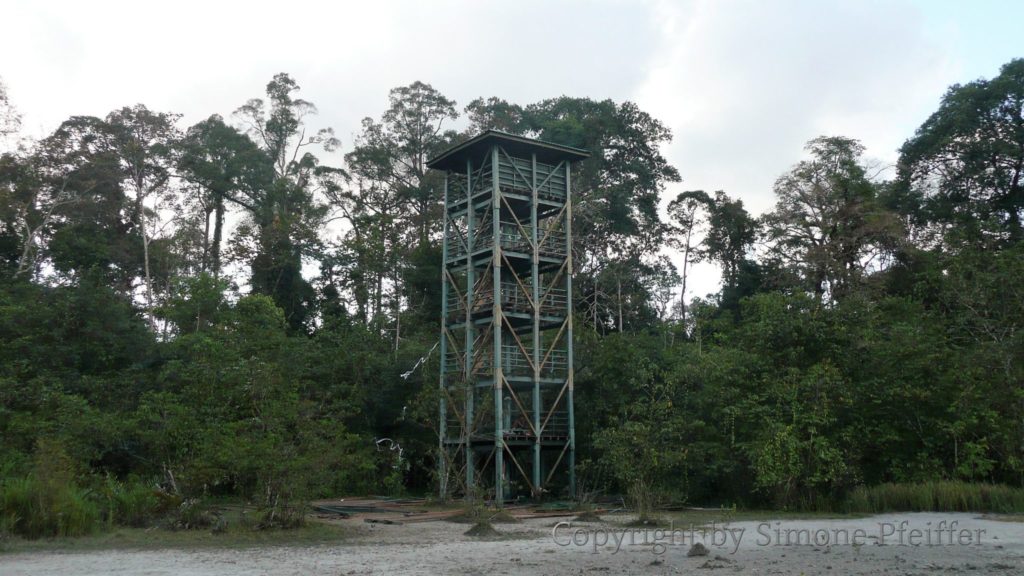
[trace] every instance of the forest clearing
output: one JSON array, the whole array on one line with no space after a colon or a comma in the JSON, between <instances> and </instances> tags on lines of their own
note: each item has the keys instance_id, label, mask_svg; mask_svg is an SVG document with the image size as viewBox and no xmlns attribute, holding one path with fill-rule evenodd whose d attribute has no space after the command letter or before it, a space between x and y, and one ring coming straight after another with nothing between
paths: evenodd
<instances>
[{"instance_id":1,"label":"forest clearing","mask_svg":"<svg viewBox=\"0 0 1024 576\"><path fill-rule=\"evenodd\" d=\"M335 538L321 542L264 544L258 547L206 545L181 549L170 546L120 548L114 541L99 549L21 552L3 557L4 573L12 576L69 572L90 576L132 574L203 576L267 573L286 575L329 574L523 574L527 575L624 573L649 575L708 573L779 575L800 574L901 575L978 573L1014 575L1024 569L1024 524L1019 517L1013 521L968 514L919 513L831 519L824 515L814 518L773 517L769 512L754 519L730 520L720 528L745 532L741 538L716 545L707 537L707 556L687 556L693 542L682 535L674 542L663 536L664 548L656 548L654 529L628 528L628 514L606 515L601 522L572 522L573 518L526 518L515 523L495 524L498 534L484 540L464 534L467 524L434 520L395 524L368 524L359 519L330 521L343 529ZM984 531L980 544L919 546L902 545L894 533L886 544L884 525L898 528L903 521L911 531L956 522L956 530ZM826 530L852 533L859 529L867 534L864 545L821 545L799 542L797 532ZM556 528L559 521L592 531L619 531L627 534L619 546L612 535L606 545L570 544L572 531ZM795 534L790 544L771 535L777 529ZM691 521L680 514L674 521L676 526L689 526ZM647 530L648 544L641 533L637 531Z\"/></svg>"}]
</instances>

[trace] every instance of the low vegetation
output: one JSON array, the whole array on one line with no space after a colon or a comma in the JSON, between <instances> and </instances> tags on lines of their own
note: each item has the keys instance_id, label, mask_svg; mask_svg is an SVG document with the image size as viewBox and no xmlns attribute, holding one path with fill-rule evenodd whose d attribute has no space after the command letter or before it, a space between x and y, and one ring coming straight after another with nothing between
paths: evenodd
<instances>
[{"instance_id":1,"label":"low vegetation","mask_svg":"<svg viewBox=\"0 0 1024 576\"><path fill-rule=\"evenodd\" d=\"M852 512L869 513L941 511L958 512L985 512L1011 514L1024 512L1024 488L982 483L972 483L953 481L941 481L912 484L901 484L887 483L869 487L858 487L852 491L845 503L846 509Z\"/></svg>"},{"instance_id":2,"label":"low vegetation","mask_svg":"<svg viewBox=\"0 0 1024 576\"><path fill-rule=\"evenodd\" d=\"M224 548L265 548L273 546L306 546L329 545L347 541L352 536L350 531L337 525L311 520L302 527L289 530L256 530L246 524L239 518L232 517L226 529L216 532L208 530L166 530L147 528L113 527L100 529L90 534L74 538L52 538L30 539L10 536L0 540L0 553L13 553L39 551L83 551L117 549L130 550Z\"/></svg>"}]
</instances>

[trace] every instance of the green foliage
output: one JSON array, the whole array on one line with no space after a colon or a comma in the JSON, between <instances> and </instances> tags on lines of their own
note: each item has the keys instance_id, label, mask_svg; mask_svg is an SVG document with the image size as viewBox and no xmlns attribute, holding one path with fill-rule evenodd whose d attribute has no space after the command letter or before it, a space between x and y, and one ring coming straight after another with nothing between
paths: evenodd
<instances>
[{"instance_id":1,"label":"green foliage","mask_svg":"<svg viewBox=\"0 0 1024 576\"><path fill-rule=\"evenodd\" d=\"M306 331L315 298L312 286L302 275L302 258L313 253L320 243L318 233L327 209L315 196L314 182L333 171L320 166L319 158L303 147L316 145L329 152L339 146L331 128L323 128L306 138L305 119L317 111L313 103L294 97L300 87L289 75L280 72L267 84L266 91L269 109L263 99L252 99L235 111L235 116L241 120L265 158L246 149L244 156L249 165L244 168L256 179L243 188L251 194L245 200L242 193L230 197L247 210L246 219L231 242L233 252L243 256L250 266L250 281L255 293L271 296L275 304L282 309L289 326L294 331ZM248 148L250 144L234 141L227 146ZM260 161L270 161L272 173Z\"/></svg>"},{"instance_id":2,"label":"green foliage","mask_svg":"<svg viewBox=\"0 0 1024 576\"><path fill-rule=\"evenodd\" d=\"M96 504L89 499L84 491L72 485L58 485L33 478L14 478L4 482L0 496L0 504L7 528L13 533L28 538L34 538L60 536L71 537L87 534L95 530L100 518L99 510Z\"/></svg>"},{"instance_id":3,"label":"green foliage","mask_svg":"<svg viewBox=\"0 0 1024 576\"><path fill-rule=\"evenodd\" d=\"M845 503L847 512L862 513L917 512L927 511L1017 513L1024 512L1024 489L1005 485L951 481L940 481L909 484L887 483L869 487L861 486L851 492Z\"/></svg>"},{"instance_id":4,"label":"green foliage","mask_svg":"<svg viewBox=\"0 0 1024 576\"><path fill-rule=\"evenodd\" d=\"M437 444L438 360L441 182L424 166L427 158L472 134L446 129L458 116L456 103L422 81L393 89L380 119L365 120L342 168L311 152L310 145L332 153L339 144L330 129L311 127L315 109L289 75L279 74L267 85L265 99L252 99L237 110L231 126L216 114L180 133L176 116L134 106L100 117L72 117L41 141L0 157L0 530L33 537L82 534L101 526L151 524L222 530L225 520L210 504L229 497L257 509L247 527L292 527L302 524L309 499L357 493L414 494L433 489ZM938 110L902 149L898 179L880 182L851 137L820 137L807 144L809 156L778 178L775 209L759 219L726 193L685 192L661 215L662 195L681 176L659 151L671 138L670 129L632 103L561 97L522 106L499 98L477 99L464 108L474 129L495 128L579 147L592 153L574 172L577 454L589 493L624 493L646 518L664 501L870 511L942 509L1020 511L1024 466L1024 250L1021 240L1021 60L1014 60L995 79L951 87ZM675 302L672 292L699 259L722 268L722 291L690 302ZM681 278L664 252L667 246L685 253ZM383 437L402 445L402 455L376 447Z\"/></svg>"},{"instance_id":5,"label":"green foliage","mask_svg":"<svg viewBox=\"0 0 1024 576\"><path fill-rule=\"evenodd\" d=\"M110 476L106 476L98 492L98 498L102 504L102 515L108 526L117 525L136 527L143 527L153 520L157 513L161 504L158 494L154 488L136 480L125 482L119 481Z\"/></svg>"},{"instance_id":6,"label":"green foliage","mask_svg":"<svg viewBox=\"0 0 1024 576\"><path fill-rule=\"evenodd\" d=\"M1004 65L997 77L951 86L944 96L940 106L901 148L899 194L895 202L913 223L920 227L922 239L946 241L953 245L962 244L1007 246L1024 240L1024 193L1020 182L1024 172L1024 132L1021 128L1021 109L1024 102L1024 59L1017 58Z\"/></svg>"},{"instance_id":7,"label":"green foliage","mask_svg":"<svg viewBox=\"0 0 1024 576\"><path fill-rule=\"evenodd\" d=\"M254 213L263 198L263 192L274 176L272 162L253 141L236 129L227 125L218 114L189 128L180 144L180 153L177 162L182 177L199 188L194 198L200 205L204 227L199 269L219 277L222 267L221 250L224 239L225 219L230 202ZM213 230L209 235L211 217Z\"/></svg>"},{"instance_id":8,"label":"green foliage","mask_svg":"<svg viewBox=\"0 0 1024 576\"><path fill-rule=\"evenodd\" d=\"M980 334L1016 335L1021 317L1012 306L999 318L1000 331L975 313L994 304L933 310L910 298L850 298L836 306L825 306L813 296L763 293L744 300L737 320L708 318L715 307L697 308L697 323L712 327L701 342L683 341L667 347L655 336L608 337L594 349L583 348L579 384L580 437L593 439L591 456L623 492L630 492L638 474L649 486L647 493L675 494L699 502L731 502L801 509L832 509L857 485L893 482L919 483L941 479L1015 483L1019 478L1020 436L1015 432L1021 404L1014 388L996 384L1015 377L1020 367L1019 347L1005 348L1006 342L970 338L954 319L960 314L989 327ZM644 392L653 388L671 400L671 411L657 412L658 403ZM943 282L952 282L957 300L973 292L959 284L959 273L945 275ZM1004 269L998 262L984 266L1001 270L1004 278L1021 274ZM972 291L981 299L983 281ZM977 359L994 353L986 364Z\"/></svg>"},{"instance_id":9,"label":"green foliage","mask_svg":"<svg viewBox=\"0 0 1024 576\"><path fill-rule=\"evenodd\" d=\"M612 477L627 490L631 500L642 520L648 520L656 507L673 494L666 490L676 478L673 473L686 463L687 455L681 423L674 414L670 387L656 378L651 366L641 360L640 366L634 368L635 375L628 380L628 386L634 390L636 400L627 406L621 425L599 431L594 436L594 447L602 452L604 464L610 469Z\"/></svg>"},{"instance_id":10,"label":"green foliage","mask_svg":"<svg viewBox=\"0 0 1024 576\"><path fill-rule=\"evenodd\" d=\"M6 137L17 133L21 126L21 116L11 104L8 97L6 85L0 78L0 138Z\"/></svg>"},{"instance_id":11,"label":"green foliage","mask_svg":"<svg viewBox=\"0 0 1024 576\"><path fill-rule=\"evenodd\" d=\"M86 491L76 485L74 478L74 464L60 444L52 440L47 439L38 441L32 471L25 477L7 476L0 485L0 515L7 530L27 538L34 538L58 536L79 536L93 531L100 519L99 508L89 497Z\"/></svg>"},{"instance_id":12,"label":"green foliage","mask_svg":"<svg viewBox=\"0 0 1024 576\"><path fill-rule=\"evenodd\" d=\"M840 299L858 288L872 265L881 260L898 245L903 235L902 225L895 214L883 209L878 200L878 187L869 177L861 159L865 148L856 140L840 137L818 137L805 146L812 159L803 161L777 180L774 190L778 198L775 210L763 216L767 236L771 244L771 259L788 267L803 281L800 287L819 295Z\"/></svg>"},{"instance_id":13,"label":"green foliage","mask_svg":"<svg viewBox=\"0 0 1024 576\"><path fill-rule=\"evenodd\" d=\"M200 496L208 489L230 489L256 501L273 523L280 514L332 485L331 477L358 478L359 472L345 470L350 466L363 467L369 445L359 455L358 436L346 432L343 418L356 407L344 404L346 397L318 394L295 361L306 357L304 349L312 344L306 338L288 337L283 312L266 296L246 296L224 313L223 321L203 331L182 336L174 342L173 352L161 376L166 391L145 397L138 425L151 450L175 476L178 486L186 496Z\"/></svg>"}]
</instances>

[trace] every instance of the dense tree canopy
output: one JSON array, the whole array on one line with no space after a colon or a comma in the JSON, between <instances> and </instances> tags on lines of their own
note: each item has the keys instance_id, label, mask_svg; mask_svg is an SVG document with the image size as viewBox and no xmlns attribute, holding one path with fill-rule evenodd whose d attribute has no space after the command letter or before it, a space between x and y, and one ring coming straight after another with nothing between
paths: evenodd
<instances>
[{"instance_id":1,"label":"dense tree canopy","mask_svg":"<svg viewBox=\"0 0 1024 576\"><path fill-rule=\"evenodd\" d=\"M33 476L42 458L66 463L68 482L86 486L106 479L140 478L185 503L230 494L257 503L269 524L287 523L308 497L358 492L432 491L435 469L441 214L440 177L425 168L426 158L489 127L578 147L592 153L574 171L578 443L584 484L635 499L819 507L837 503L858 486L943 479L1024 484L1024 189L1024 60L1014 60L995 78L951 87L938 109L902 147L897 177L888 182L868 166L861 143L844 135L816 137L775 184L776 206L758 218L726 191L665 194L681 177L661 152L672 132L633 103L565 97L520 104L489 96L462 108L425 82L396 87L344 152L330 129L315 127L315 105L298 97L299 83L282 73L228 118L215 114L187 128L175 114L132 105L99 117L71 117L45 138L5 148L0 162L0 470L9 478ZM679 298L696 261L712 262L722 270L721 292L702 298ZM18 116L0 84L0 138L18 138ZM381 437L400 443L402 459L375 447Z\"/></svg>"},{"instance_id":2,"label":"dense tree canopy","mask_svg":"<svg viewBox=\"0 0 1024 576\"><path fill-rule=\"evenodd\" d=\"M1024 59L1017 59L1003 66L997 78L952 86L945 95L939 108L902 147L900 182L909 201L902 205L915 208L914 221L935 234L951 235L969 242L1017 243L1024 235L1024 123Z\"/></svg>"}]
</instances>

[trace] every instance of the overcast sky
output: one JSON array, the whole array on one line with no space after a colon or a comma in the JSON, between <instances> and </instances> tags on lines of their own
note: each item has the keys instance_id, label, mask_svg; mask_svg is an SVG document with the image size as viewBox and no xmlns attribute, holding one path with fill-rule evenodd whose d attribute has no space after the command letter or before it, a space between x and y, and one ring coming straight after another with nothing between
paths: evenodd
<instances>
[{"instance_id":1,"label":"overcast sky","mask_svg":"<svg viewBox=\"0 0 1024 576\"><path fill-rule=\"evenodd\" d=\"M821 134L839 134L861 139L873 159L891 163L899 146L935 108L948 85L995 75L1002 64L1024 54L1024 2L914 0L772 1L555 2L526 0L389 2L381 0L314 2L139 2L53 2L0 0L0 72L31 136L45 135L71 114L103 115L118 107L142 102L154 110L182 113L186 125L218 112L226 117L249 98L260 96L274 73L286 71L302 85L302 95L321 109L314 127L333 126L344 143L341 152L325 161L339 163L363 117L381 115L390 88L422 79L462 105L476 97L496 95L523 104L559 95L632 100L671 127L676 138L664 151L685 181L668 192L665 201L686 189L722 190L742 199L755 214L771 207L773 181L801 157L804 142ZM717 272L703 265L695 271L693 296L716 290Z\"/></svg>"}]
</instances>

